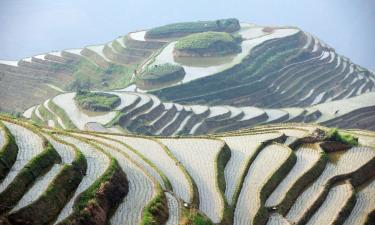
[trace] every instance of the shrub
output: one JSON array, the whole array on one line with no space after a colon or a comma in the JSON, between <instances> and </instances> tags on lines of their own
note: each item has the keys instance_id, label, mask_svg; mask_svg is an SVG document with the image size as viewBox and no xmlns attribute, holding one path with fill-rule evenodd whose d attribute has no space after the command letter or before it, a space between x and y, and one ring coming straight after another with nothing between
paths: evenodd
<instances>
[{"instance_id":1,"label":"shrub","mask_svg":"<svg viewBox=\"0 0 375 225\"><path fill-rule=\"evenodd\" d=\"M334 128L329 131L327 135L328 136L328 140L332 141L336 141L339 142L353 146L357 146L358 144L358 138L350 134L346 134L340 133L338 129L336 128Z\"/></svg>"},{"instance_id":2,"label":"shrub","mask_svg":"<svg viewBox=\"0 0 375 225\"><path fill-rule=\"evenodd\" d=\"M109 111L116 107L121 103L121 99L118 96L106 93L94 93L86 91L78 91L74 99L78 104L81 107L88 110L95 111Z\"/></svg>"}]
</instances>

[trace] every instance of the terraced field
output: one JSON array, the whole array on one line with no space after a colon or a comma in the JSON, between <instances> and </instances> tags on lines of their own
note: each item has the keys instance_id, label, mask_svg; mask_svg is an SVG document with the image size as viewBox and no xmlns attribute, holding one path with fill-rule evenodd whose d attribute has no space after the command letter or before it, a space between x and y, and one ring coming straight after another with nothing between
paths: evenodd
<instances>
[{"instance_id":1,"label":"terraced field","mask_svg":"<svg viewBox=\"0 0 375 225\"><path fill-rule=\"evenodd\" d=\"M0 159L2 167L0 185L0 224L8 224L120 224L199 224L195 221L204 221L209 224L371 224L374 205L374 175L375 149L371 146L362 145L357 147L342 148L339 142L331 143L332 148L322 147L322 143L328 143L327 128L314 125L279 125L265 126L208 136L190 137L155 137L127 135L116 133L98 133L90 131L67 131L37 126L25 121L0 115L1 128L0 137L1 144ZM357 131L359 137L375 138L375 134L367 131Z\"/></svg>"},{"instance_id":2,"label":"terraced field","mask_svg":"<svg viewBox=\"0 0 375 225\"><path fill-rule=\"evenodd\" d=\"M375 85L375 77L374 73L353 63L345 57L337 54L332 48L314 36L295 27L271 27L239 22L231 18L230 22L236 25L230 29L216 28L213 21L208 21L209 27L200 22L200 29L190 28L185 26L195 26L193 22L180 25L172 24L161 29L165 32L160 36L146 34L160 28L132 32L103 44L42 54L17 61L0 60L0 93L2 97L0 110L11 112L22 112L63 92L82 89L107 90L119 89L130 91L146 92L136 85L136 78L150 67L170 63L182 66L186 73L182 81L169 82L157 84L158 90L150 90L149 93L154 94L164 101L194 105L198 104L211 105L228 105L240 107L251 106L266 108L283 108L294 115L296 120L300 120L301 114L314 118L315 110L298 112L292 107L307 107L321 103L350 98L374 91ZM222 57L174 57L174 46L178 40L192 33L202 32L206 30L211 31L220 30L242 38L241 47L242 51L233 55ZM372 109L360 107L355 115L360 119L355 128L365 126ZM277 111L267 111L275 116L269 122L278 118L282 121L284 113ZM185 31L177 35L173 32L173 28L178 32ZM173 128L179 125L174 123Z\"/></svg>"},{"instance_id":3,"label":"terraced field","mask_svg":"<svg viewBox=\"0 0 375 225\"><path fill-rule=\"evenodd\" d=\"M347 128L364 128L371 129L375 128L375 120L372 119L375 108L374 96L373 92L347 99L334 101L303 108L268 109L255 107L236 107L225 105L208 106L200 105L182 105L174 103L165 103L155 96L149 94L124 91L105 92L120 96L121 103L115 110L104 113L98 113L88 112L78 107L74 101L75 93L67 93L59 95L37 106L32 112L28 110L24 112L24 116L30 118L38 123L58 128L76 128L84 130L104 131L115 127L120 128L127 133L135 133L139 134L173 136L180 135L197 135L222 132L252 127L258 125L281 123L308 123L312 122L334 127Z\"/></svg>"},{"instance_id":4,"label":"terraced field","mask_svg":"<svg viewBox=\"0 0 375 225\"><path fill-rule=\"evenodd\" d=\"M239 22L236 18L219 20L179 23L130 33L103 44L43 54L16 61L0 61L0 111L12 112L14 117L0 113L0 225L38 225L42 224L77 225L134 224L151 225L195 225L218 224L229 225L354 224L375 224L375 92L375 74L357 65L314 36L295 27L271 27ZM194 33L188 40L207 31L218 32L233 39L239 49L231 54L213 57L202 52L202 58L176 54L175 46L180 39ZM90 104L101 106L109 102L94 93L116 94L116 105L109 111L101 112L89 107L84 109L75 101L76 93L90 90ZM176 72L186 74L178 78L171 76ZM142 90L141 80L150 90Z\"/></svg>"}]
</instances>

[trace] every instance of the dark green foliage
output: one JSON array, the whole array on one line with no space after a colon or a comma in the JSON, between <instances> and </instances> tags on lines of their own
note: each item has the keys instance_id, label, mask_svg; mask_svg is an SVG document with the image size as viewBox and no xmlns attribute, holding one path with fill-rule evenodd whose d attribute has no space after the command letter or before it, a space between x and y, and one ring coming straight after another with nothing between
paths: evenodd
<instances>
[{"instance_id":1,"label":"dark green foliage","mask_svg":"<svg viewBox=\"0 0 375 225\"><path fill-rule=\"evenodd\" d=\"M217 168L217 177L219 188L224 194L226 187L224 171L225 167L230 159L231 155L231 151L228 145L226 144L225 144L222 149L217 156L217 160L216 164Z\"/></svg>"},{"instance_id":2,"label":"dark green foliage","mask_svg":"<svg viewBox=\"0 0 375 225\"><path fill-rule=\"evenodd\" d=\"M0 202L2 203L0 206L0 212L5 212L11 209L22 197L26 192L34 183L37 178L43 175L56 163L62 161L56 150L48 143L45 148L44 151L28 162L25 166L17 175L14 179L0 195Z\"/></svg>"},{"instance_id":3,"label":"dark green foliage","mask_svg":"<svg viewBox=\"0 0 375 225\"><path fill-rule=\"evenodd\" d=\"M216 31L233 32L240 29L240 25L238 20L234 18L225 19L209 21L186 22L170 24L154 28L146 32L146 37L151 38L157 38L173 36L182 36L187 34L194 33L210 31Z\"/></svg>"},{"instance_id":4,"label":"dark green foliage","mask_svg":"<svg viewBox=\"0 0 375 225\"><path fill-rule=\"evenodd\" d=\"M328 159L327 155L323 152L318 162L308 171L294 183L293 187L289 189L284 198L278 207L278 211L282 213L282 214L286 214L288 211L292 206L295 201L305 188L317 178L323 171L324 170L327 163Z\"/></svg>"},{"instance_id":5,"label":"dark green foliage","mask_svg":"<svg viewBox=\"0 0 375 225\"><path fill-rule=\"evenodd\" d=\"M128 191L128 181L126 175L120 167L116 159L111 158L110 164L102 176L98 179L85 191L80 194L74 205L72 214L61 222L60 225L77 224L95 224L100 223L107 224L109 219L114 211L121 202ZM100 218L104 221L95 221Z\"/></svg>"},{"instance_id":6,"label":"dark green foliage","mask_svg":"<svg viewBox=\"0 0 375 225\"><path fill-rule=\"evenodd\" d=\"M109 111L113 109L118 106L121 102L121 99L116 95L106 93L98 92L78 91L74 99L76 99L75 100L79 106L87 110L96 111Z\"/></svg>"},{"instance_id":7,"label":"dark green foliage","mask_svg":"<svg viewBox=\"0 0 375 225\"><path fill-rule=\"evenodd\" d=\"M19 210L13 213L8 216L9 221L13 222L20 221L28 221L29 224L32 220L32 224L49 224L57 217L59 213L64 207L78 186L82 179L85 173L87 165L86 160L83 155L78 151L76 157L72 165L65 165L58 175L54 179L49 185L47 189L40 198L39 198L34 202ZM55 204L51 204L52 201Z\"/></svg>"},{"instance_id":8,"label":"dark green foliage","mask_svg":"<svg viewBox=\"0 0 375 225\"><path fill-rule=\"evenodd\" d=\"M328 140L333 141L335 141L339 142L353 146L358 146L358 138L353 136L354 135L348 134L344 134L340 132L339 131L337 128L334 128L329 131L327 135L328 136Z\"/></svg>"},{"instance_id":9,"label":"dark green foliage","mask_svg":"<svg viewBox=\"0 0 375 225\"><path fill-rule=\"evenodd\" d=\"M5 178L8 173L15 162L17 158L18 151L18 147L13 136L5 126L0 122L0 128L4 130L5 132L5 142L4 146L0 149L0 182Z\"/></svg>"},{"instance_id":10,"label":"dark green foliage","mask_svg":"<svg viewBox=\"0 0 375 225\"><path fill-rule=\"evenodd\" d=\"M119 170L119 165L117 161L113 158L112 158L109 166L103 175L98 179L85 191L80 195L78 200L74 206L74 210L78 212L84 209L88 205L89 201L94 200L96 197L96 193L100 187L102 183L108 181L115 172L118 168Z\"/></svg>"}]
</instances>

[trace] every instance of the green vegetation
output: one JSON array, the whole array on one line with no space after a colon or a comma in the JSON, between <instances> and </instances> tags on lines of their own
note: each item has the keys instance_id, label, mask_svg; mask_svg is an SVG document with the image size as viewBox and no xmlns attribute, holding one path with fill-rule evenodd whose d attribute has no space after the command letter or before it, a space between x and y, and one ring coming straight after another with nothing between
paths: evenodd
<instances>
[{"instance_id":1,"label":"green vegetation","mask_svg":"<svg viewBox=\"0 0 375 225\"><path fill-rule=\"evenodd\" d=\"M182 70L184 74L185 72L182 66L174 64L167 63L159 65L154 65L149 67L138 76L138 78L145 79L158 79L162 77L170 75L170 74L179 73L180 73Z\"/></svg>"},{"instance_id":2,"label":"green vegetation","mask_svg":"<svg viewBox=\"0 0 375 225\"><path fill-rule=\"evenodd\" d=\"M231 43L235 42L233 36L227 33L223 32L204 32L202 33L192 34L180 39L177 43L176 42L175 48L180 50L185 49L196 49L201 48L205 49L210 47L217 42L224 42Z\"/></svg>"},{"instance_id":3,"label":"green vegetation","mask_svg":"<svg viewBox=\"0 0 375 225\"><path fill-rule=\"evenodd\" d=\"M121 102L121 99L116 95L105 93L100 92L96 93L87 91L78 91L75 97L76 98L74 98L78 105L84 109L92 111L109 111L113 109L118 106Z\"/></svg>"},{"instance_id":4,"label":"green vegetation","mask_svg":"<svg viewBox=\"0 0 375 225\"><path fill-rule=\"evenodd\" d=\"M196 214L195 216L191 218L191 223L195 225L213 225L213 224L209 219L204 217L199 214Z\"/></svg>"},{"instance_id":5,"label":"green vegetation","mask_svg":"<svg viewBox=\"0 0 375 225\"><path fill-rule=\"evenodd\" d=\"M40 114L46 121L51 120L53 121L56 128L62 128L59 123L57 119L50 111L45 108L43 104L41 104L39 108L39 112Z\"/></svg>"},{"instance_id":6,"label":"green vegetation","mask_svg":"<svg viewBox=\"0 0 375 225\"><path fill-rule=\"evenodd\" d=\"M111 157L110 165L109 166L101 177L94 182L87 190L81 193L74 205L73 209L73 213L67 218L63 220L60 224L65 225L79 223L76 221L80 221L79 225L80 224L95 224L95 216L99 216L97 213L108 221L111 215L127 193L128 189L128 182L125 174L120 167L116 159Z\"/></svg>"},{"instance_id":7,"label":"green vegetation","mask_svg":"<svg viewBox=\"0 0 375 225\"><path fill-rule=\"evenodd\" d=\"M103 175L98 179L84 192L80 195L79 200L75 205L74 208L75 209L79 211L84 209L85 208L86 208L90 201L91 200L96 198L96 193L100 187L102 183L103 183L109 180L110 178L115 172L119 167L118 163L116 159L112 158L109 166Z\"/></svg>"},{"instance_id":8,"label":"green vegetation","mask_svg":"<svg viewBox=\"0 0 375 225\"><path fill-rule=\"evenodd\" d=\"M216 168L216 175L218 183L218 187L220 191L222 197L224 201L224 214L222 219L221 224L229 225L233 219L233 210L234 209L229 206L224 193L225 193L226 185L224 171L225 167L230 159L231 155L231 151L228 145L224 144L221 151L220 151L215 160Z\"/></svg>"},{"instance_id":9,"label":"green vegetation","mask_svg":"<svg viewBox=\"0 0 375 225\"><path fill-rule=\"evenodd\" d=\"M271 213L276 212L283 216L308 186L315 182L326 167L327 160L335 157L336 162L347 164L348 159L353 164L351 169L335 173L323 182L322 190L314 196L314 200L303 213L303 217L296 223L303 224L308 222L314 213L322 209L323 204L333 187L344 182L351 186L351 196L344 196L345 205L340 206L335 216L334 224L344 223L356 204L354 194L364 191L363 199L365 204L372 201L372 191L368 195L367 189L373 180L373 176L375 156L371 147L364 147L352 152L326 153L318 149L324 137L323 133L327 128L311 125L304 129L302 124L298 124L299 128L295 128L296 124L265 126L238 131L200 136L195 139L203 141L231 136L251 136L280 133L269 137L250 149L254 153L248 160L240 160L235 164L246 168L241 168L240 181L237 185L231 207L227 203L223 192L227 189L224 171L232 153L230 147L222 141L221 148L214 160L215 178L212 182L220 192L222 196L215 197L215 202L224 201L224 208L219 208L223 210L212 215L209 210L198 209L199 201L184 201L176 194L177 201L168 209L168 191L174 196L171 184L158 167L150 162L148 156L144 156L125 143L121 144L139 156L146 164L135 162L129 158L129 162L137 166L142 164L142 177L131 175L131 169L125 173L118 160L127 160L129 154L116 145L122 143L118 138L123 137L136 138L140 140L152 140L158 143L167 137L160 136L153 139L149 137L104 133L72 131L67 132L41 127L32 126L22 120L0 116L0 121L5 121L23 126L30 131L16 133L27 139L30 132L39 136L43 142L42 147L44 151L36 155L20 170L15 171L16 178L0 194L0 221L4 220L10 224L52 224L63 208L73 206L66 204L70 201L74 204L71 212L59 225L78 224L109 224L113 214L128 213L138 217L130 217L138 220L134 223L145 225L154 225L165 224L170 212L174 212L178 209L178 215L173 214L180 224L189 225L214 225L210 218L215 220L215 224L228 225L233 223L233 209L242 205L237 203L238 193L250 190L242 186L251 166L262 162L258 154L269 145L274 145L288 152L288 156L280 161L259 186L259 191L251 194L249 198L260 198L257 204L259 208L251 215L239 214L240 217L252 218L253 224L266 224ZM266 201L284 179L289 179L290 172L296 165L297 156L293 153L299 148L303 148L305 144L315 144L317 153L322 155L318 163L315 157L307 157L306 160L313 160L314 165L303 174L293 174L298 176L288 186L282 204L266 207ZM90 145L92 149L106 157L105 168L101 167L95 171L101 174L93 177L86 170L89 162L94 169L97 164L85 160L92 154L84 155L72 142L70 144L61 140L57 136L71 137ZM44 191L37 197L16 210L17 203L40 178L57 163L61 163L59 153L69 156L53 177L42 177L49 180L40 187ZM152 195L147 204L142 201L139 208L126 209L120 204L126 201L125 196L132 197L132 192L128 192L130 181L140 185L141 194ZM182 164L165 145L160 145L166 153L185 174L198 198L199 194L193 180L185 168L188 164ZM285 129L307 132L289 147L283 144L287 138ZM75 156L71 164L71 153L58 152L53 147L43 136L72 148ZM91 184L77 195L73 195L83 178ZM336 138L347 131L331 129L330 136ZM361 138L365 135L370 138L375 134L353 130L348 132L356 132ZM165 183L163 190L155 175L159 174ZM149 179L147 186L143 191L144 179ZM144 169L147 163L156 170ZM117 152L125 157L119 157L111 152ZM319 130L310 134L313 127ZM182 137L176 137L176 141L185 139ZM343 145L337 142L330 142L334 145ZM357 215L363 217L368 215L362 213ZM202 199L203 203L212 199ZM4 161L0 157L0 165ZM113 134L117 137L115 142Z\"/></svg>"},{"instance_id":10,"label":"green vegetation","mask_svg":"<svg viewBox=\"0 0 375 225\"><path fill-rule=\"evenodd\" d=\"M278 207L278 211L283 214L286 214L298 197L307 186L319 177L324 170L328 160L328 156L323 151L318 162L308 171L294 183L293 187L289 189L284 198Z\"/></svg>"},{"instance_id":11,"label":"green vegetation","mask_svg":"<svg viewBox=\"0 0 375 225\"><path fill-rule=\"evenodd\" d=\"M179 55L184 56L193 55L203 56L220 55L224 55L239 52L241 51L241 47L233 36L227 33L223 32L204 32L202 33L192 34L181 39L176 43L175 48L175 53L178 57Z\"/></svg>"},{"instance_id":12,"label":"green vegetation","mask_svg":"<svg viewBox=\"0 0 375 225\"><path fill-rule=\"evenodd\" d=\"M59 213L63 208L69 200L76 189L80 183L85 173L87 167L87 163L85 158L83 154L76 149L76 156L74 160L71 165L64 165L62 169L49 185L47 189L36 201L9 215L8 218L11 221L24 220L28 220L32 219L33 224L48 224L52 222L57 217ZM51 202L55 203L54 207L51 207Z\"/></svg>"},{"instance_id":13,"label":"green vegetation","mask_svg":"<svg viewBox=\"0 0 375 225\"><path fill-rule=\"evenodd\" d=\"M183 36L187 34L202 32L211 31L215 31L232 32L236 31L240 29L240 25L238 19L232 18L228 19L223 19L211 21L186 22L170 24L154 28L146 32L146 38L159 38L168 37Z\"/></svg>"},{"instance_id":14,"label":"green vegetation","mask_svg":"<svg viewBox=\"0 0 375 225\"><path fill-rule=\"evenodd\" d=\"M1 129L5 132L4 139L4 145L0 150L0 182L5 178L8 173L15 162L17 158L18 151L18 147L15 141L14 137L4 125L0 121L0 129Z\"/></svg>"},{"instance_id":15,"label":"green vegetation","mask_svg":"<svg viewBox=\"0 0 375 225\"><path fill-rule=\"evenodd\" d=\"M137 76L136 81L136 85L142 89L146 90L155 89L170 85L171 84L176 83L183 79L185 75L185 71L183 67L181 66L168 63L165 64L157 65L147 67L147 69Z\"/></svg>"},{"instance_id":16,"label":"green vegetation","mask_svg":"<svg viewBox=\"0 0 375 225\"><path fill-rule=\"evenodd\" d=\"M196 79L186 83L166 88L150 92L165 101L170 101L187 104L214 104L214 101L222 102L228 99L233 99L249 93L249 89L255 92L265 88L256 81L261 79L265 76L270 77L277 75L279 69L285 66L285 61L290 57L298 53L302 44L299 38L299 33L289 37L265 43L256 47L238 64L221 72L208 76Z\"/></svg>"},{"instance_id":17,"label":"green vegetation","mask_svg":"<svg viewBox=\"0 0 375 225\"><path fill-rule=\"evenodd\" d=\"M75 129L77 128L63 109L54 103L52 99L51 101L48 102L48 107L56 113L61 119L63 123L67 129Z\"/></svg>"},{"instance_id":18,"label":"green vegetation","mask_svg":"<svg viewBox=\"0 0 375 225\"><path fill-rule=\"evenodd\" d=\"M0 212L5 212L9 210L14 207L17 202L19 201L29 188L33 185L37 178L43 175L56 163L61 162L61 159L57 151L48 143L42 153L41 153L28 162L17 175L14 179L0 195L0 202L2 203L0 206Z\"/></svg>"},{"instance_id":19,"label":"green vegetation","mask_svg":"<svg viewBox=\"0 0 375 225\"><path fill-rule=\"evenodd\" d=\"M260 193L260 198L261 204L259 209L254 218L254 224L266 224L269 216L269 212L264 205L267 199L275 189L282 181L296 163L297 159L295 154L291 153L287 159L274 173L266 182L263 186ZM286 148L288 148L285 146L279 145ZM291 151L292 153L292 149L290 149Z\"/></svg>"},{"instance_id":20,"label":"green vegetation","mask_svg":"<svg viewBox=\"0 0 375 225\"><path fill-rule=\"evenodd\" d=\"M168 217L168 210L166 197L163 191L162 191L159 186L159 192L157 196L145 207L142 220L140 224L143 225L156 225L163 224L167 221Z\"/></svg>"},{"instance_id":21,"label":"green vegetation","mask_svg":"<svg viewBox=\"0 0 375 225\"><path fill-rule=\"evenodd\" d=\"M184 220L187 220L182 224L189 225L213 225L214 223L208 218L202 214L194 208L189 208L191 209L183 209L183 214Z\"/></svg>"},{"instance_id":22,"label":"green vegetation","mask_svg":"<svg viewBox=\"0 0 375 225\"><path fill-rule=\"evenodd\" d=\"M34 108L34 109L31 115L31 118L34 123L38 125L42 125L41 126L46 124L46 122L44 121L36 115L36 109L38 108Z\"/></svg>"},{"instance_id":23,"label":"green vegetation","mask_svg":"<svg viewBox=\"0 0 375 225\"><path fill-rule=\"evenodd\" d=\"M72 82L67 85L66 89L73 91L83 90L98 89L109 89L122 88L127 86L130 84L133 71L135 67L131 66L127 66L111 64L108 68L103 68L84 58L82 58L75 68L73 73L74 79Z\"/></svg>"},{"instance_id":24,"label":"green vegetation","mask_svg":"<svg viewBox=\"0 0 375 225\"><path fill-rule=\"evenodd\" d=\"M329 131L327 135L328 136L328 140L333 141L335 141L339 142L353 146L358 146L358 138L350 134L346 134L340 133L338 129L336 128L334 128Z\"/></svg>"}]
</instances>

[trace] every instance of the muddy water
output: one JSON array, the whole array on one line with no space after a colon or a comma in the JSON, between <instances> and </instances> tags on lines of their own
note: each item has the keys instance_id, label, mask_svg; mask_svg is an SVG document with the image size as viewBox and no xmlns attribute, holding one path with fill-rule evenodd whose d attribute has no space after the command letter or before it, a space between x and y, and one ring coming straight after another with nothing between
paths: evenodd
<instances>
[{"instance_id":1,"label":"muddy water","mask_svg":"<svg viewBox=\"0 0 375 225\"><path fill-rule=\"evenodd\" d=\"M328 154L328 158L330 162L336 165L336 163L337 165L339 161L342 156L345 155L346 151L340 151L336 152L333 152Z\"/></svg>"}]
</instances>

